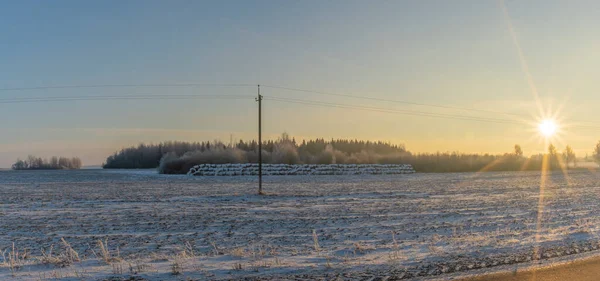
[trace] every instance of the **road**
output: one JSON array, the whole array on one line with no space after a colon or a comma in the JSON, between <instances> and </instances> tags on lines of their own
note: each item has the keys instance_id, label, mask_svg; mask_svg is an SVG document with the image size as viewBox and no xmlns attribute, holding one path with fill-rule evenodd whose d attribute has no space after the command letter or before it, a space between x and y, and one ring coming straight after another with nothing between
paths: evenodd
<instances>
[{"instance_id":1,"label":"road","mask_svg":"<svg viewBox=\"0 0 600 281\"><path fill-rule=\"evenodd\" d=\"M537 281L561 281L565 280L572 281L593 281L600 280L600 257L596 257L546 268L536 269L514 273L501 273L463 279L459 281Z\"/></svg>"}]
</instances>

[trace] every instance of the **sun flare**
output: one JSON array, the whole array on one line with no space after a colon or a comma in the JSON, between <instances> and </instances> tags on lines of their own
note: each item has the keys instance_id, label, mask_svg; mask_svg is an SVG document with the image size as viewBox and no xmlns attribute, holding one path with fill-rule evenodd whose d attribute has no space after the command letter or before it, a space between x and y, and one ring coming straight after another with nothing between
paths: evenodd
<instances>
[{"instance_id":1,"label":"sun flare","mask_svg":"<svg viewBox=\"0 0 600 281\"><path fill-rule=\"evenodd\" d=\"M547 138L551 137L556 133L557 129L557 124L552 120L546 119L541 122L538 126L539 131L543 136Z\"/></svg>"}]
</instances>

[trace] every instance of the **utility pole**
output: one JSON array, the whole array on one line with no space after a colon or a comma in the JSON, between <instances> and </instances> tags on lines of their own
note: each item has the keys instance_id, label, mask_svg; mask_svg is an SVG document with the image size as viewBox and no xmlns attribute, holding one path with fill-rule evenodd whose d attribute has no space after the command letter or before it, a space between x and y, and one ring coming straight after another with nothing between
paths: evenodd
<instances>
[{"instance_id":1,"label":"utility pole","mask_svg":"<svg viewBox=\"0 0 600 281\"><path fill-rule=\"evenodd\" d=\"M264 195L263 191L262 190L262 130L261 126L262 120L261 116L262 110L261 108L263 97L260 93L260 86L259 84L257 88L258 92L258 98L257 96L256 100L258 103L258 171L259 187L258 194L260 195Z\"/></svg>"}]
</instances>

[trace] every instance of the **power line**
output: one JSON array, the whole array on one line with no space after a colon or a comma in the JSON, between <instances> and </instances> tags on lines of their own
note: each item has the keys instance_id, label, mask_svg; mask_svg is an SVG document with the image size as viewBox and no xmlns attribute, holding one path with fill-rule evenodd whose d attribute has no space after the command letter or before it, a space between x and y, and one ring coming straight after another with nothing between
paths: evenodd
<instances>
[{"instance_id":1,"label":"power line","mask_svg":"<svg viewBox=\"0 0 600 281\"><path fill-rule=\"evenodd\" d=\"M252 99L254 96L244 95L193 95L132 95L110 96L69 96L47 97L37 97L15 98L4 98L0 99L0 104L25 103L50 102L79 101L91 101L114 100L167 100L174 99L178 100L187 99Z\"/></svg>"},{"instance_id":2,"label":"power line","mask_svg":"<svg viewBox=\"0 0 600 281\"><path fill-rule=\"evenodd\" d=\"M422 106L435 107L439 108L460 110L469 111L473 111L485 113L502 114L502 115L513 116L523 118L529 118L529 116L504 112L487 110L454 106L450 106L435 104L421 103L401 100L383 99L384 98L367 97L345 94L331 93L327 92L285 87L269 85L264 85L264 87L283 90L301 92L311 93L324 95L344 97L359 99L378 101L397 103L413 105Z\"/></svg>"},{"instance_id":3,"label":"power line","mask_svg":"<svg viewBox=\"0 0 600 281\"><path fill-rule=\"evenodd\" d=\"M181 95L158 95L144 94L146 95L72 96L34 97L8 98L0 98L0 104L17 103L50 102L73 101L129 100L193 99L249 99L255 97L248 95L201 95L197 94ZM411 115L479 121L501 123L521 124L525 123L514 120L460 115L408 110L399 110L373 107L369 107L341 104L327 103L316 101L270 97L269 99L274 101L312 105L375 111ZM17 91L63 89L95 88L160 87L201 87L205 86L222 87L254 87L254 84L234 83L176 83L174 84L110 84L76 85L48 86L11 88L0 88L0 91ZM413 102L409 101L360 96L327 92L271 85L263 85L263 87L284 90L350 98L368 100L423 106L476 112L494 114L498 114L523 118L530 118L530 116L505 112L463 107ZM600 129L600 127L585 125L571 126L571 128L592 129ZM581 123L595 123L593 122L588 122L578 121Z\"/></svg>"},{"instance_id":4,"label":"power line","mask_svg":"<svg viewBox=\"0 0 600 281\"><path fill-rule=\"evenodd\" d=\"M422 116L463 120L489 122L511 124L524 124L522 122L506 119L488 118L472 116L450 114L427 112L422 111L404 110L390 109L386 108L374 107L360 106L344 104L332 103L317 101L285 98L269 97L265 97L265 99L278 102L292 103L317 106L337 108L353 109L377 112L390 113L394 113L408 115Z\"/></svg>"},{"instance_id":5,"label":"power line","mask_svg":"<svg viewBox=\"0 0 600 281\"><path fill-rule=\"evenodd\" d=\"M519 125L526 124L526 122L514 120L482 117L462 115L438 113L421 111L405 110L401 110L377 107L360 106L344 104L331 103L318 101L287 98L267 97L265 95L265 99L277 102L289 103L323 107L336 108L351 109L375 112L399 114L406 115L449 119L484 122ZM579 129L600 130L600 127L594 126L574 125L572 126L567 126L568 128Z\"/></svg>"},{"instance_id":6,"label":"power line","mask_svg":"<svg viewBox=\"0 0 600 281\"><path fill-rule=\"evenodd\" d=\"M82 85L68 85L50 86L28 87L6 88L0 88L0 91L15 91L38 90L61 89L95 88L116 88L139 87L201 87L205 86L222 87L254 87L256 84L238 83L164 83L162 84L104 84ZM310 93L333 96L344 97L358 99L388 102L404 104L422 106L477 112L494 114L498 114L522 118L530 118L530 116L505 112L473 108L435 104L423 103L401 100L396 100L380 98L359 96L347 94L332 93L328 92L304 89L287 87L272 85L263 85L263 87L292 91ZM594 123L592 122L581 122L584 123Z\"/></svg>"},{"instance_id":7,"label":"power line","mask_svg":"<svg viewBox=\"0 0 600 281\"><path fill-rule=\"evenodd\" d=\"M246 95L216 94L124 94L120 95L96 95L74 96L68 96L30 97L20 97L0 98L0 101L5 100L26 100L49 99L71 99L73 98L82 99L107 98L125 98L148 97L164 98L175 97L173 98L182 97L221 97L219 96L228 97L243 97L250 98L254 97L250 95Z\"/></svg>"},{"instance_id":8,"label":"power line","mask_svg":"<svg viewBox=\"0 0 600 281\"><path fill-rule=\"evenodd\" d=\"M254 84L232 83L174 83L172 84L105 84L83 85L70 85L50 86L28 87L4 88L0 88L0 91L20 91L39 90L62 89L68 89L91 88L115 88L156 87L200 87L204 86L225 87L251 87L255 86Z\"/></svg>"},{"instance_id":9,"label":"power line","mask_svg":"<svg viewBox=\"0 0 600 281\"><path fill-rule=\"evenodd\" d=\"M83 85L70 85L50 86L28 87L6 88L0 88L0 91L17 91L40 90L63 89L97 88L105 88L150 87L200 87L205 86L228 87L254 87L254 84L236 83L175 83L173 84L105 84ZM265 85L262 87L291 91L313 93L318 94L368 100L380 101L398 103L421 106L435 107L439 108L460 110L507 115L508 116L523 117L527 118L529 116L504 112L462 107L433 104L421 103L408 101L387 99L370 97L366 97L344 94L331 93L320 91L270 85Z\"/></svg>"},{"instance_id":10,"label":"power line","mask_svg":"<svg viewBox=\"0 0 600 281\"><path fill-rule=\"evenodd\" d=\"M531 118L531 116L521 114L517 114L505 112L488 110L472 108L453 106L448 106L436 104L420 103L407 101L387 99L370 97L365 97L353 95L332 93L326 92L295 88L277 86L269 85L265 85L264 87L291 91L311 93L323 95L335 96L344 97L367 100L379 101L412 105L432 107L448 109L451 109L477 112L493 114L499 114L509 116L517 117L526 119L526 120ZM575 128L579 128L600 129L600 127L587 125L581 125L577 126L569 126ZM575 122L582 123L595 124L598 122L586 121L579 121L575 120Z\"/></svg>"}]
</instances>

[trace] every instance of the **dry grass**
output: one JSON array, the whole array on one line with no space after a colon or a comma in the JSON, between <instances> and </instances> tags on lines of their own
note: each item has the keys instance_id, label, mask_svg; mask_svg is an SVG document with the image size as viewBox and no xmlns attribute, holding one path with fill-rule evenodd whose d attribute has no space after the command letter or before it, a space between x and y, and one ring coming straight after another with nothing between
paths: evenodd
<instances>
[{"instance_id":1,"label":"dry grass","mask_svg":"<svg viewBox=\"0 0 600 281\"><path fill-rule=\"evenodd\" d=\"M277 256L278 254L276 248L271 245L267 244L255 244L247 247L236 247L230 250L228 254L234 257L241 259L247 258L247 268L252 271L257 272L264 268L270 268L274 266L282 266L283 264L282 260ZM232 270L236 271L240 271L245 269L244 263L240 262L235 262L232 266Z\"/></svg>"},{"instance_id":2,"label":"dry grass","mask_svg":"<svg viewBox=\"0 0 600 281\"><path fill-rule=\"evenodd\" d=\"M399 260L402 256L400 252L399 246L397 241L395 237L395 232L393 231L391 232L392 236L392 249L388 255L389 261L391 262L395 262Z\"/></svg>"},{"instance_id":3,"label":"dry grass","mask_svg":"<svg viewBox=\"0 0 600 281\"><path fill-rule=\"evenodd\" d=\"M81 260L77 251L75 251L71 245L63 238L61 238L61 242L64 248L64 254L63 252L64 258L65 260L71 263L78 262L82 261Z\"/></svg>"},{"instance_id":4,"label":"dry grass","mask_svg":"<svg viewBox=\"0 0 600 281\"><path fill-rule=\"evenodd\" d=\"M41 249L42 256L38 259L42 264L51 265L61 268L67 267L71 265L75 262L80 262L79 254L74 250L67 241L61 238L61 242L63 245L64 251L54 255L54 244L47 250Z\"/></svg>"},{"instance_id":5,"label":"dry grass","mask_svg":"<svg viewBox=\"0 0 600 281\"><path fill-rule=\"evenodd\" d=\"M36 280L51 280L67 278L74 278L80 280L90 280L90 273L80 264L80 268L74 267L67 269L63 268L65 263L68 263L66 259L62 253L53 257L52 252L53 246L51 246L49 251L45 251L46 263L42 264L53 264L61 268L55 269L49 272L39 272ZM42 258L37 258L38 261L42 262L45 257L40 257ZM51 262L54 261L55 263Z\"/></svg>"},{"instance_id":6,"label":"dry grass","mask_svg":"<svg viewBox=\"0 0 600 281\"><path fill-rule=\"evenodd\" d=\"M328 256L326 256L326 260L325 267L329 269L333 268L333 266L331 262L331 258Z\"/></svg>"},{"instance_id":7,"label":"dry grass","mask_svg":"<svg viewBox=\"0 0 600 281\"><path fill-rule=\"evenodd\" d=\"M235 257L241 258L246 256L246 249L243 247L238 247L234 248L230 251L230 255L234 256Z\"/></svg>"},{"instance_id":8,"label":"dry grass","mask_svg":"<svg viewBox=\"0 0 600 281\"><path fill-rule=\"evenodd\" d=\"M118 247L116 256L113 256L109 250L107 241L106 239L103 243L102 239L97 241L97 246L99 249L99 258L100 258L107 264L115 263L116 262L121 262L122 260L120 257ZM98 256L95 252L93 253L97 256Z\"/></svg>"},{"instance_id":9,"label":"dry grass","mask_svg":"<svg viewBox=\"0 0 600 281\"><path fill-rule=\"evenodd\" d=\"M247 247L235 247L229 250L228 254L234 257L240 258L249 257L255 259L263 258L269 256L275 257L278 253L276 248L271 245L265 244L255 244Z\"/></svg>"},{"instance_id":10,"label":"dry grass","mask_svg":"<svg viewBox=\"0 0 600 281\"><path fill-rule=\"evenodd\" d=\"M215 242L214 241L210 241L210 243L212 247L212 252L214 256L217 256L221 254L221 253L218 248Z\"/></svg>"},{"instance_id":11,"label":"dry grass","mask_svg":"<svg viewBox=\"0 0 600 281\"><path fill-rule=\"evenodd\" d=\"M149 271L151 267L151 266L145 263L142 263L138 261L134 262L135 263L128 262L129 272L131 274L137 274Z\"/></svg>"},{"instance_id":12,"label":"dry grass","mask_svg":"<svg viewBox=\"0 0 600 281\"><path fill-rule=\"evenodd\" d=\"M36 260L45 265L53 265L60 268L49 273L39 273L39 280L70 278L78 278L85 281L90 275L83 265L79 264L81 268L73 267L66 271L62 269L74 265L78 262L82 261L79 254L65 239L61 239L62 249L60 253L56 254L52 244L49 249L41 249L41 257L36 257ZM137 274L150 271L153 267L138 260L134 262L127 262L119 256L118 249L116 255L111 254L109 250L106 242L98 241L99 254L94 253L98 259L103 261L110 266L112 274L119 275L125 274L127 269L129 274ZM188 255L188 250L184 250L180 255ZM6 258L7 264L12 258ZM6 250L3 254L6 255Z\"/></svg>"},{"instance_id":13,"label":"dry grass","mask_svg":"<svg viewBox=\"0 0 600 281\"><path fill-rule=\"evenodd\" d=\"M242 263L237 262L233 264L232 269L236 271L240 271L243 270L243 266Z\"/></svg>"},{"instance_id":14,"label":"dry grass","mask_svg":"<svg viewBox=\"0 0 600 281\"><path fill-rule=\"evenodd\" d=\"M181 255L187 258L196 257L196 254L194 248L190 242L185 242L184 244L184 248L181 253Z\"/></svg>"},{"instance_id":15,"label":"dry grass","mask_svg":"<svg viewBox=\"0 0 600 281\"><path fill-rule=\"evenodd\" d=\"M181 275L183 272L183 264L181 259L177 258L175 258L173 262L171 264L171 274L174 275Z\"/></svg>"},{"instance_id":16,"label":"dry grass","mask_svg":"<svg viewBox=\"0 0 600 281\"><path fill-rule=\"evenodd\" d=\"M111 264L112 270L112 274L121 275L124 273L124 269L123 264L122 262L114 262L112 263Z\"/></svg>"},{"instance_id":17,"label":"dry grass","mask_svg":"<svg viewBox=\"0 0 600 281\"><path fill-rule=\"evenodd\" d=\"M314 250L318 253L320 253L321 249L320 245L319 244L318 237L316 232L313 228L312 234Z\"/></svg>"},{"instance_id":18,"label":"dry grass","mask_svg":"<svg viewBox=\"0 0 600 281\"><path fill-rule=\"evenodd\" d=\"M365 252L368 248L367 249L366 245L362 244L361 241L358 241L353 243L354 248L354 252L357 253L357 252L361 254Z\"/></svg>"},{"instance_id":19,"label":"dry grass","mask_svg":"<svg viewBox=\"0 0 600 281\"><path fill-rule=\"evenodd\" d=\"M254 272L259 272L261 268L269 268L271 267L271 263L265 260L258 260L251 263L251 267Z\"/></svg>"},{"instance_id":20,"label":"dry grass","mask_svg":"<svg viewBox=\"0 0 600 281\"><path fill-rule=\"evenodd\" d=\"M17 248L13 242L11 250L10 251L4 250L2 251L3 265L9 267L12 277L16 276L16 272L18 271L25 265L29 255L27 249L22 251Z\"/></svg>"},{"instance_id":21,"label":"dry grass","mask_svg":"<svg viewBox=\"0 0 600 281\"><path fill-rule=\"evenodd\" d=\"M185 242L182 249L177 254L172 257L172 261L170 266L172 275L180 275L184 272L185 262L188 259L195 258L196 254L194 248L190 242ZM213 247L216 251L216 245L213 245Z\"/></svg>"}]
</instances>

